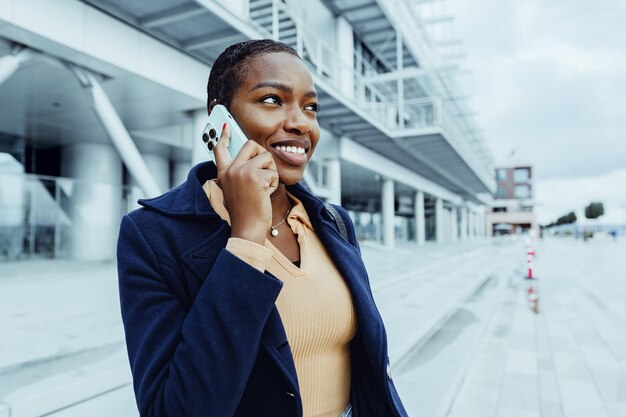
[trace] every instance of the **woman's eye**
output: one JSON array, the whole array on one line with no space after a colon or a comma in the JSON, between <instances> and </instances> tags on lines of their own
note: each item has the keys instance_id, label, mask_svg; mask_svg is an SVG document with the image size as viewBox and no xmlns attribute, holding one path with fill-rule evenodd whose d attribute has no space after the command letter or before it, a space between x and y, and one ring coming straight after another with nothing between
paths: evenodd
<instances>
[{"instance_id":1,"label":"woman's eye","mask_svg":"<svg viewBox=\"0 0 626 417\"><path fill-rule=\"evenodd\" d=\"M306 106L305 105L305 110L309 110L311 111L318 112L318 104L316 103L312 103L314 104L310 104Z\"/></svg>"},{"instance_id":2,"label":"woman's eye","mask_svg":"<svg viewBox=\"0 0 626 417\"><path fill-rule=\"evenodd\" d=\"M267 96L262 99L261 102L265 103L274 104L279 104L280 102L277 96Z\"/></svg>"}]
</instances>

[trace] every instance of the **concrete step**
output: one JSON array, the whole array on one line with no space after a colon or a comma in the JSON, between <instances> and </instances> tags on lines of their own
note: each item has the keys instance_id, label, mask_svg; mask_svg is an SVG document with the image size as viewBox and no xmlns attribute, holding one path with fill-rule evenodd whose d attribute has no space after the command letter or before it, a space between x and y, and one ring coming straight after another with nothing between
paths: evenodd
<instances>
[{"instance_id":1,"label":"concrete step","mask_svg":"<svg viewBox=\"0 0 626 417\"><path fill-rule=\"evenodd\" d=\"M94 400L117 390L121 390L132 386L132 378L128 364L126 349L122 346L106 358L82 367L73 369L48 377L41 378L5 396L2 401L9 407L11 417L34 417L56 413ZM139 414L131 412L130 417L135 417Z\"/></svg>"}]
</instances>

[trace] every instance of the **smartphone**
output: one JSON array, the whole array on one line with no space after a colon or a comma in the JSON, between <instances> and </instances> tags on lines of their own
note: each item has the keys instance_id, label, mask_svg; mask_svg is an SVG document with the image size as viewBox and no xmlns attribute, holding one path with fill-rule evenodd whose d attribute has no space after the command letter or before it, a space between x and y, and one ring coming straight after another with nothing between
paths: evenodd
<instances>
[{"instance_id":1,"label":"smartphone","mask_svg":"<svg viewBox=\"0 0 626 417\"><path fill-rule=\"evenodd\" d=\"M214 149L218 142L222 132L222 128L226 122L230 129L230 141L228 149L233 159L235 158L247 140L245 135L225 106L221 105L216 105L212 110L209 116L208 122L202 133L203 146L214 161Z\"/></svg>"}]
</instances>

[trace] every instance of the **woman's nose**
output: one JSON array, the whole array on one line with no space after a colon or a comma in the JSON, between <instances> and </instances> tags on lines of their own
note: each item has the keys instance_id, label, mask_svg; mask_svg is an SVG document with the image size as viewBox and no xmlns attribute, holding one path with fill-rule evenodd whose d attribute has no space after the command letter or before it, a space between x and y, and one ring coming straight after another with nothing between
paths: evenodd
<instances>
[{"instance_id":1,"label":"woman's nose","mask_svg":"<svg viewBox=\"0 0 626 417\"><path fill-rule=\"evenodd\" d=\"M292 108L287 111L286 118L284 123L284 127L286 131L297 134L303 135L309 133L312 129L312 123L302 109L298 108Z\"/></svg>"}]
</instances>

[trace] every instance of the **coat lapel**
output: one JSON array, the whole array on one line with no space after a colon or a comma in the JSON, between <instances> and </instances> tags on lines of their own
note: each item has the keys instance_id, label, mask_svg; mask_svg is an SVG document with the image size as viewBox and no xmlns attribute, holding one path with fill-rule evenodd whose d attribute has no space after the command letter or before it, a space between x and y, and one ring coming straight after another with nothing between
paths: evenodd
<instances>
[{"instance_id":1,"label":"coat lapel","mask_svg":"<svg viewBox=\"0 0 626 417\"><path fill-rule=\"evenodd\" d=\"M300 185L287 187L289 191L304 204L317 235L344 279L350 290L357 317L359 329L364 340L369 341L364 345L372 364L379 364L385 361L386 337L383 322L377 310L367 279L367 272L361 257L356 248L350 244L339 234L336 224L324 206L323 202L311 194Z\"/></svg>"}]
</instances>

